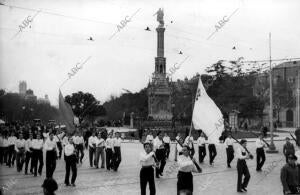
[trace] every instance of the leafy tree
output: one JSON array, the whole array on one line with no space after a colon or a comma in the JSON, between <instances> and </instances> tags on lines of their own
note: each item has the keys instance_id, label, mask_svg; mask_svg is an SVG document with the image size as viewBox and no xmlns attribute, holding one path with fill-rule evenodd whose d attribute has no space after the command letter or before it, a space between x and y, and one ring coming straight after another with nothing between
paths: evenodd
<instances>
[{"instance_id":1,"label":"leafy tree","mask_svg":"<svg viewBox=\"0 0 300 195\"><path fill-rule=\"evenodd\" d=\"M84 93L80 91L76 93L72 93L72 95L68 95L65 97L65 101L71 105L74 115L78 117L80 124L85 118L92 121L98 116L103 116L107 113L106 112L105 108L101 105L100 106L100 101L96 100L96 99L92 94L88 93Z\"/></svg>"}]
</instances>

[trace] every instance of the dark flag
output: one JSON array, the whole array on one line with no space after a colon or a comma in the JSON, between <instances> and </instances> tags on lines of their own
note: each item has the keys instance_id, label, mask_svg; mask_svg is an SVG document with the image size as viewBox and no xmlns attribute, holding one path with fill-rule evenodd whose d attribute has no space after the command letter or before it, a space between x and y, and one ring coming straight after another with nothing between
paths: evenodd
<instances>
[{"instance_id":1,"label":"dark flag","mask_svg":"<svg viewBox=\"0 0 300 195\"><path fill-rule=\"evenodd\" d=\"M69 132L73 132L75 128L74 123L74 114L70 105L66 102L65 101L63 96L60 90L59 91L59 107L60 115L67 128L67 129Z\"/></svg>"}]
</instances>

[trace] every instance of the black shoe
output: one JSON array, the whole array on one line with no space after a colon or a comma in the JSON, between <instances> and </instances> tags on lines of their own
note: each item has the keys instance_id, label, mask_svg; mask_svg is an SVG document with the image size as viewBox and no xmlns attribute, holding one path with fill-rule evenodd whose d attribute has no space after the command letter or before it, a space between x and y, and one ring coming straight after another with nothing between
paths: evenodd
<instances>
[{"instance_id":1,"label":"black shoe","mask_svg":"<svg viewBox=\"0 0 300 195\"><path fill-rule=\"evenodd\" d=\"M70 184L74 187L76 186L75 183Z\"/></svg>"},{"instance_id":2,"label":"black shoe","mask_svg":"<svg viewBox=\"0 0 300 195\"><path fill-rule=\"evenodd\" d=\"M101 166L102 169L106 167L102 166Z\"/></svg>"},{"instance_id":3,"label":"black shoe","mask_svg":"<svg viewBox=\"0 0 300 195\"><path fill-rule=\"evenodd\" d=\"M65 184L66 186L70 186L70 184Z\"/></svg>"},{"instance_id":4,"label":"black shoe","mask_svg":"<svg viewBox=\"0 0 300 195\"><path fill-rule=\"evenodd\" d=\"M238 191L237 189L237 192L241 193L245 192L239 189Z\"/></svg>"},{"instance_id":5,"label":"black shoe","mask_svg":"<svg viewBox=\"0 0 300 195\"><path fill-rule=\"evenodd\" d=\"M159 175L156 175L156 178L160 178Z\"/></svg>"},{"instance_id":6,"label":"black shoe","mask_svg":"<svg viewBox=\"0 0 300 195\"><path fill-rule=\"evenodd\" d=\"M257 172L261 172L263 170L259 169L256 169Z\"/></svg>"},{"instance_id":7,"label":"black shoe","mask_svg":"<svg viewBox=\"0 0 300 195\"><path fill-rule=\"evenodd\" d=\"M100 167L96 166L95 168L98 169ZM101 166L101 168L102 168L102 167Z\"/></svg>"},{"instance_id":8,"label":"black shoe","mask_svg":"<svg viewBox=\"0 0 300 195\"><path fill-rule=\"evenodd\" d=\"M161 176L163 176L163 174L161 173L158 174Z\"/></svg>"},{"instance_id":9,"label":"black shoe","mask_svg":"<svg viewBox=\"0 0 300 195\"><path fill-rule=\"evenodd\" d=\"M231 165L226 166L229 168L231 168Z\"/></svg>"},{"instance_id":10,"label":"black shoe","mask_svg":"<svg viewBox=\"0 0 300 195\"><path fill-rule=\"evenodd\" d=\"M37 177L37 174L34 174L34 177Z\"/></svg>"},{"instance_id":11,"label":"black shoe","mask_svg":"<svg viewBox=\"0 0 300 195\"><path fill-rule=\"evenodd\" d=\"M244 187L240 188L245 191L246 193L247 191L248 190Z\"/></svg>"}]
</instances>

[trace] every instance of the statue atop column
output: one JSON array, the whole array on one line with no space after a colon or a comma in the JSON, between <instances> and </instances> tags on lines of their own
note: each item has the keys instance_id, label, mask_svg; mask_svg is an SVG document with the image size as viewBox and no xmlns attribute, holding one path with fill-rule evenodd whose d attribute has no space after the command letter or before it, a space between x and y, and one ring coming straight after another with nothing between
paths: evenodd
<instances>
[{"instance_id":1,"label":"statue atop column","mask_svg":"<svg viewBox=\"0 0 300 195\"><path fill-rule=\"evenodd\" d=\"M157 16L157 20L159 23L159 27L162 27L160 28L164 27L164 20L163 19L164 13L162 8L158 8L160 9L156 12Z\"/></svg>"}]
</instances>

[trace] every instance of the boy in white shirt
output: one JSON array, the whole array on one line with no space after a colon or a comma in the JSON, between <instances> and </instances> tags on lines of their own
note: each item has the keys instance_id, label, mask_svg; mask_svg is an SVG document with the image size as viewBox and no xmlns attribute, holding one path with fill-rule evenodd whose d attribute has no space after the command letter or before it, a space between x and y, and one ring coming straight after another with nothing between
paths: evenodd
<instances>
[{"instance_id":1,"label":"boy in white shirt","mask_svg":"<svg viewBox=\"0 0 300 195\"><path fill-rule=\"evenodd\" d=\"M154 170L153 166L155 165L155 161L154 158L155 154L152 150L152 144L148 142L145 142L144 145L144 151L140 153L140 163L142 167L140 171L140 181L141 195L146 195L146 191L147 183L149 183L149 185L150 195L155 195L156 191L155 187L154 174Z\"/></svg>"},{"instance_id":2,"label":"boy in white shirt","mask_svg":"<svg viewBox=\"0 0 300 195\"><path fill-rule=\"evenodd\" d=\"M54 136L52 132L49 132L49 138L47 139L45 143L46 157L46 177L48 178L52 178L54 172L56 168L56 161L59 155L57 145L55 139L54 141Z\"/></svg>"},{"instance_id":3,"label":"boy in white shirt","mask_svg":"<svg viewBox=\"0 0 300 195\"><path fill-rule=\"evenodd\" d=\"M89 157L90 167L93 167L93 160L95 157L96 145L96 141L97 137L95 136L95 132L92 132L92 134L89 138L88 141L89 153Z\"/></svg>"},{"instance_id":4,"label":"boy in white shirt","mask_svg":"<svg viewBox=\"0 0 300 195\"><path fill-rule=\"evenodd\" d=\"M33 139L32 143L33 155L33 168L34 176L37 176L37 172L38 172L40 176L42 173L42 169L44 164L43 157L43 147L44 143L40 133L38 133L36 139ZM38 161L39 163L39 169L38 166Z\"/></svg>"},{"instance_id":5,"label":"boy in white shirt","mask_svg":"<svg viewBox=\"0 0 300 195\"><path fill-rule=\"evenodd\" d=\"M95 166L98 170L99 158L101 155L101 168L104 168L105 164L105 140L102 138L100 133L98 133L98 136L95 142L96 146L96 155L94 163Z\"/></svg>"},{"instance_id":6,"label":"boy in white shirt","mask_svg":"<svg viewBox=\"0 0 300 195\"><path fill-rule=\"evenodd\" d=\"M11 167L11 165L14 166L15 156L16 156L15 149L15 143L17 139L13 130L10 134L10 136L8 138L8 166Z\"/></svg>"},{"instance_id":7,"label":"boy in white shirt","mask_svg":"<svg viewBox=\"0 0 300 195\"><path fill-rule=\"evenodd\" d=\"M17 170L18 172L22 171L23 166L25 158L25 139L23 138L23 134L21 133L19 133L19 137L16 141L15 143L16 159Z\"/></svg>"},{"instance_id":8,"label":"boy in white shirt","mask_svg":"<svg viewBox=\"0 0 300 195\"><path fill-rule=\"evenodd\" d=\"M177 188L177 193L179 194L184 191L192 194L193 192L193 177L192 172L201 172L201 168L198 170L194 163L195 161L195 159L191 159L190 156L189 146L185 145L183 145L182 150L182 156L181 154L178 158L178 163L179 167L178 174L177 179L178 177Z\"/></svg>"},{"instance_id":9,"label":"boy in white shirt","mask_svg":"<svg viewBox=\"0 0 300 195\"><path fill-rule=\"evenodd\" d=\"M112 135L113 137L113 132L110 132L108 136L108 137L105 142L106 152L106 164L107 170L113 169L113 162L114 146L114 141Z\"/></svg>"},{"instance_id":10,"label":"boy in white shirt","mask_svg":"<svg viewBox=\"0 0 300 195\"><path fill-rule=\"evenodd\" d=\"M121 139L120 134L121 133L117 132L115 134L116 137L114 139L114 157L113 161L114 163L113 167L114 171L117 171L121 161L121 147L122 137Z\"/></svg>"},{"instance_id":11,"label":"boy in white shirt","mask_svg":"<svg viewBox=\"0 0 300 195\"><path fill-rule=\"evenodd\" d=\"M33 173L33 162L32 149L32 145L33 135L31 134L29 134L29 138L26 140L25 147L26 154L25 161L25 174L27 174L28 166L30 160L31 160L31 164L30 173Z\"/></svg>"},{"instance_id":12,"label":"boy in white shirt","mask_svg":"<svg viewBox=\"0 0 300 195\"><path fill-rule=\"evenodd\" d=\"M233 146L234 140L231 136L231 135L230 133L226 139L225 139L224 143L226 147L227 161L227 167L230 168L231 168L230 162L231 164L231 162L234 158L234 151Z\"/></svg>"},{"instance_id":13,"label":"boy in white shirt","mask_svg":"<svg viewBox=\"0 0 300 195\"><path fill-rule=\"evenodd\" d=\"M199 163L203 163L203 161L206 155L206 148L205 143L206 145L206 141L203 131L200 136L197 140L198 148L199 159Z\"/></svg>"},{"instance_id":14,"label":"boy in white shirt","mask_svg":"<svg viewBox=\"0 0 300 195\"><path fill-rule=\"evenodd\" d=\"M165 134L163 138L164 146L166 154L167 160L169 158L170 150L170 141L171 143L170 137L169 137L167 132L165 132Z\"/></svg>"}]
</instances>

